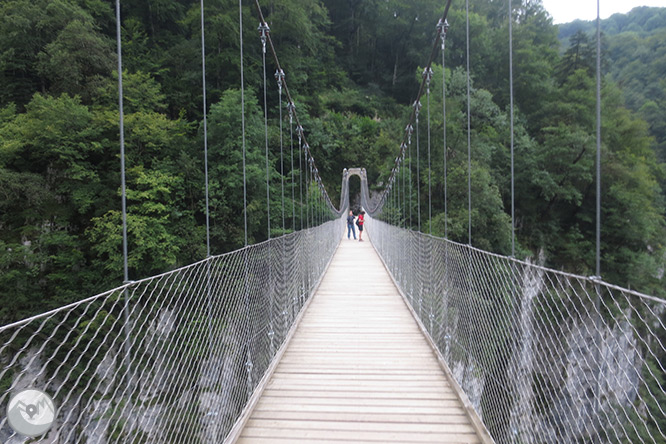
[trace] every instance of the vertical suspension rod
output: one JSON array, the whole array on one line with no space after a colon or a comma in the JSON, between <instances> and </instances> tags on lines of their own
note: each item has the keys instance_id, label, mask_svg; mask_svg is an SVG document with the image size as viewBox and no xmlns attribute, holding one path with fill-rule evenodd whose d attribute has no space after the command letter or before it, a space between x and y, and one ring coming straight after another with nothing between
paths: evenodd
<instances>
[{"instance_id":1,"label":"vertical suspension rod","mask_svg":"<svg viewBox=\"0 0 666 444\"><path fill-rule=\"evenodd\" d=\"M126 189L125 160L124 121L123 96L122 71L122 52L120 10L120 0L116 0L116 28L117 50L118 85L119 123L119 134L121 165L121 199L122 221L123 243L123 284L129 283L128 257L127 222ZM123 313L124 317L125 343L125 360L127 380L127 386L131 384L132 379L130 371L131 349L131 344L129 314L129 293L126 286L123 292L124 300L124 304Z\"/></svg>"},{"instance_id":2,"label":"vertical suspension rod","mask_svg":"<svg viewBox=\"0 0 666 444\"><path fill-rule=\"evenodd\" d=\"M209 188L208 165L208 147L207 124L206 69L205 58L205 45L204 22L204 1L200 0L201 14L201 34L202 68L203 121L204 137L204 159L205 181L205 199L206 237L207 253L206 257L210 257L211 253L210 242L210 226L209 203Z\"/></svg>"},{"instance_id":3,"label":"vertical suspension rod","mask_svg":"<svg viewBox=\"0 0 666 444\"><path fill-rule=\"evenodd\" d=\"M283 71L276 52L270 33L267 36L267 46L270 50L277 69L279 71ZM258 0L253 0L261 23L266 23L261 7ZM286 77L283 80L283 86L286 96L290 103L295 103L290 93ZM331 210L335 209L326 190L324 188L324 193L327 204ZM294 110L294 116L297 126L301 126L301 123L296 112ZM302 134L303 140L303 144L307 146L307 141L303 132ZM344 209L340 209L342 212ZM314 163L314 158L312 160Z\"/></svg>"},{"instance_id":4,"label":"vertical suspension rod","mask_svg":"<svg viewBox=\"0 0 666 444\"><path fill-rule=\"evenodd\" d=\"M426 78L427 114L427 148L428 170L428 230L429 234L432 234L432 197L431 172L432 168L431 163L431 133L430 110L430 83L433 73L432 68L428 68L423 72Z\"/></svg>"},{"instance_id":5,"label":"vertical suspension rod","mask_svg":"<svg viewBox=\"0 0 666 444\"><path fill-rule=\"evenodd\" d=\"M467 82L467 134L468 156L468 243L471 247L472 241L472 237L471 233L472 229L471 206L471 118L470 113L471 109L470 100L470 71L469 48L469 0L466 0L466 52Z\"/></svg>"},{"instance_id":6,"label":"vertical suspension rod","mask_svg":"<svg viewBox=\"0 0 666 444\"><path fill-rule=\"evenodd\" d=\"M595 272L597 277L601 278L600 252L601 232L601 53L600 30L600 9L599 0L597 0L597 12L596 35L597 39L596 64L596 243L595 266Z\"/></svg>"},{"instance_id":7,"label":"vertical suspension rod","mask_svg":"<svg viewBox=\"0 0 666 444\"><path fill-rule=\"evenodd\" d=\"M443 122L443 145L444 189L444 235L445 239L448 239L448 208L447 169L447 125L446 102L446 82L445 59L446 36L449 26L446 19L439 22L439 29L441 42L442 62L442 70L443 74L442 79L442 100Z\"/></svg>"},{"instance_id":8,"label":"vertical suspension rod","mask_svg":"<svg viewBox=\"0 0 666 444\"><path fill-rule=\"evenodd\" d=\"M267 238L271 240L270 199L270 175L269 160L268 137L268 121L266 73L266 41L270 31L266 22L262 20L258 29L260 33L262 45L263 86L264 113L265 133L265 155L266 177L266 196L267 200L266 204L267 212Z\"/></svg>"},{"instance_id":9,"label":"vertical suspension rod","mask_svg":"<svg viewBox=\"0 0 666 444\"><path fill-rule=\"evenodd\" d=\"M514 154L514 101L513 78L513 32L512 25L513 19L512 4L512 0L509 0L509 64L510 108L510 139L511 161L511 169L510 173L511 177L511 213L512 235L512 243L511 256L515 257L515 190Z\"/></svg>"},{"instance_id":10,"label":"vertical suspension rod","mask_svg":"<svg viewBox=\"0 0 666 444\"><path fill-rule=\"evenodd\" d=\"M280 158L281 188L281 198L282 220L282 229L284 234L286 229L285 220L284 195L284 164L283 141L283 127L282 104L282 88L284 76L284 72L280 71L276 71L275 76L278 83L279 95L279 122L280 144Z\"/></svg>"},{"instance_id":11,"label":"vertical suspension rod","mask_svg":"<svg viewBox=\"0 0 666 444\"><path fill-rule=\"evenodd\" d=\"M416 156L417 178L416 186L417 196L417 221L418 231L421 232L421 218L420 185L420 151L419 120L419 114L421 106L420 101L416 101L414 105L416 110L415 114L416 142Z\"/></svg>"},{"instance_id":12,"label":"vertical suspension rod","mask_svg":"<svg viewBox=\"0 0 666 444\"><path fill-rule=\"evenodd\" d=\"M239 17L240 67L241 95L241 112L242 134L242 158L243 180L243 188L244 240L244 246L248 246L248 231L247 208L247 194L246 161L246 142L245 119L244 81L244 63L243 58L244 54L243 45L243 28L242 5L242 0L239 0Z\"/></svg>"},{"instance_id":13,"label":"vertical suspension rod","mask_svg":"<svg viewBox=\"0 0 666 444\"><path fill-rule=\"evenodd\" d=\"M288 105L289 111L290 135L290 148L291 170L291 183L292 205L292 230L296 231L295 212L295 188L294 167L293 144L293 103L289 101Z\"/></svg>"},{"instance_id":14,"label":"vertical suspension rod","mask_svg":"<svg viewBox=\"0 0 666 444\"><path fill-rule=\"evenodd\" d=\"M120 148L121 174L121 194L123 243L123 278L125 284L129 281L128 265L128 252L127 229L126 185L125 162L125 150L124 127L123 92L122 57L121 29L120 18L120 1L116 0L116 21L117 55L118 83L119 126Z\"/></svg>"},{"instance_id":15,"label":"vertical suspension rod","mask_svg":"<svg viewBox=\"0 0 666 444\"><path fill-rule=\"evenodd\" d=\"M431 69L433 61L440 51L440 44L438 40L442 31L441 27L437 27L437 32L433 41L433 44L429 59L425 69ZM421 82L416 98L415 102L419 102L426 88L426 80L424 76ZM445 23L451 4L452 0L447 0L447 1L443 15L440 21ZM416 115L416 109L413 108L410 116L408 126L414 123ZM402 141L407 143L408 135L406 131Z\"/></svg>"}]
</instances>

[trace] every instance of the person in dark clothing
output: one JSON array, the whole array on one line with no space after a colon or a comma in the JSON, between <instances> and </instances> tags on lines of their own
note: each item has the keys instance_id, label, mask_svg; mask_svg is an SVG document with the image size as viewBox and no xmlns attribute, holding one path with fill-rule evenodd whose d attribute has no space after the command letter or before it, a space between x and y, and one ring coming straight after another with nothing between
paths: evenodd
<instances>
[{"instance_id":1,"label":"person in dark clothing","mask_svg":"<svg viewBox=\"0 0 666 444\"><path fill-rule=\"evenodd\" d=\"M355 217L354 216L353 211L350 210L347 219L348 232L347 235L348 235L348 239L350 239L350 234L353 234L354 240L356 240L356 237L354 225L354 221Z\"/></svg>"}]
</instances>

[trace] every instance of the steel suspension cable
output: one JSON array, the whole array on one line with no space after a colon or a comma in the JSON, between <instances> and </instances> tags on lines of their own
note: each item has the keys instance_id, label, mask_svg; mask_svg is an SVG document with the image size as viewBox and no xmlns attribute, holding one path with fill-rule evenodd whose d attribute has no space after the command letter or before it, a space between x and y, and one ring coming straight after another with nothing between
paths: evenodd
<instances>
[{"instance_id":1,"label":"steel suspension cable","mask_svg":"<svg viewBox=\"0 0 666 444\"><path fill-rule=\"evenodd\" d=\"M403 162L402 175L403 196L402 205L402 213L403 227L407 227L406 208L406 198L407 194L406 183L407 169L405 163L406 154L405 156L406 146L403 141L401 148L402 164Z\"/></svg>"},{"instance_id":2,"label":"steel suspension cable","mask_svg":"<svg viewBox=\"0 0 666 444\"><path fill-rule=\"evenodd\" d=\"M246 139L245 116L244 82L244 63L243 59L244 55L243 44L243 25L242 4L242 0L239 0L239 27L240 65L241 100L241 118L242 140L242 159L243 181L243 203L244 225L244 246L248 246L248 231L247 208L247 195L246 150Z\"/></svg>"},{"instance_id":3,"label":"steel suspension cable","mask_svg":"<svg viewBox=\"0 0 666 444\"><path fill-rule=\"evenodd\" d=\"M120 0L116 0L116 29L117 51L118 86L119 126L120 148L121 176L121 195L122 217L123 245L123 280L125 284L129 281L128 264L127 218L126 195L125 152L124 123L123 94L122 47L121 37L120 6Z\"/></svg>"},{"instance_id":4,"label":"steel suspension cable","mask_svg":"<svg viewBox=\"0 0 666 444\"><path fill-rule=\"evenodd\" d=\"M268 115L267 100L266 57L266 46L267 36L270 31L268 24L263 20L258 27L262 44L262 56L263 78L263 88L265 135L265 154L266 176L266 190L267 228L267 238L271 239L270 201L270 177L269 160L268 137Z\"/></svg>"},{"instance_id":5,"label":"steel suspension cable","mask_svg":"<svg viewBox=\"0 0 666 444\"><path fill-rule=\"evenodd\" d=\"M311 172L312 172L308 154L308 146L306 143L303 148L303 153L306 170L305 173L305 201L306 223L306 228L310 228L310 197L309 188L311 176Z\"/></svg>"},{"instance_id":6,"label":"steel suspension cable","mask_svg":"<svg viewBox=\"0 0 666 444\"><path fill-rule=\"evenodd\" d=\"M446 81L445 58L445 50L446 36L449 27L448 22L445 18L444 20L439 22L438 27L440 32L442 59L442 85L443 137L444 183L444 237L448 240L448 204L447 175L447 125L446 102Z\"/></svg>"},{"instance_id":7,"label":"steel suspension cable","mask_svg":"<svg viewBox=\"0 0 666 444\"><path fill-rule=\"evenodd\" d=\"M601 53L600 30L600 2L597 0L597 9L596 32L597 41L596 62L596 239L595 270L597 278L601 277L600 251L601 233Z\"/></svg>"},{"instance_id":8,"label":"steel suspension cable","mask_svg":"<svg viewBox=\"0 0 666 444\"><path fill-rule=\"evenodd\" d=\"M396 189L396 209L397 225L401 226L401 221L402 217L401 215L402 211L401 204L400 178L400 173L403 168L399 168L398 173ZM399 165L402 161L402 153L401 151L399 161Z\"/></svg>"},{"instance_id":9,"label":"steel suspension cable","mask_svg":"<svg viewBox=\"0 0 666 444\"><path fill-rule=\"evenodd\" d=\"M413 188L412 165L412 144L411 140L413 131L413 127L410 122L407 127L408 142L409 152L409 221L410 229L414 228L413 227L412 215L413 207L412 198L413 200Z\"/></svg>"},{"instance_id":10,"label":"steel suspension cable","mask_svg":"<svg viewBox=\"0 0 666 444\"><path fill-rule=\"evenodd\" d=\"M265 146L266 187L267 230L267 239L271 240L271 224L270 201L270 169L268 139L268 115L267 92L266 59L266 42L270 29L266 22L262 21L258 28L262 45L262 62L264 114ZM271 259L272 253L271 242L268 245L268 270L269 315L269 336L272 350L274 348L273 313L273 290L274 286L272 282L273 272L273 268Z\"/></svg>"},{"instance_id":11,"label":"steel suspension cable","mask_svg":"<svg viewBox=\"0 0 666 444\"><path fill-rule=\"evenodd\" d=\"M467 136L468 158L468 242L470 246L472 243L472 237L471 233L472 229L471 198L471 119L470 114L471 108L470 101L470 80L469 31L469 0L466 0L466 44L467 90Z\"/></svg>"},{"instance_id":12,"label":"steel suspension cable","mask_svg":"<svg viewBox=\"0 0 666 444\"><path fill-rule=\"evenodd\" d=\"M277 70L282 71L282 68L277 55L270 33L267 33L267 44L271 51ZM293 104L294 102L285 77L282 80L285 93L289 102ZM260 19L260 23L266 23L258 0L255 0L254 3ZM343 209L339 211L335 210L328 194L326 190L324 189L323 193L328 206L333 211L340 213ZM294 108L294 117L298 126L302 129L302 127L298 115L295 111L295 106ZM304 144L307 144L304 132L302 131L299 133L303 140ZM311 157L314 166L316 164L313 157ZM316 177L320 178L318 172Z\"/></svg>"},{"instance_id":13,"label":"steel suspension cable","mask_svg":"<svg viewBox=\"0 0 666 444\"><path fill-rule=\"evenodd\" d=\"M122 244L123 252L123 284L129 283L128 257L127 216L126 193L125 154L124 121L123 94L122 48L121 31L120 1L116 0L116 25L118 84L119 124L120 157L121 163L121 203L123 240ZM129 368L129 364L131 360L131 342L130 333L128 328L129 322L129 295L126 289L123 292L124 305L123 312L125 323L126 344L125 345L125 366L127 370L127 384L131 384L131 376Z\"/></svg>"},{"instance_id":14,"label":"steel suspension cable","mask_svg":"<svg viewBox=\"0 0 666 444\"><path fill-rule=\"evenodd\" d=\"M310 155L309 150L309 145L305 144L304 147L304 154L307 165L306 174L306 182L305 186L306 196L306 217L307 227L309 228L313 226L312 220L311 193L311 189L313 173L312 164Z\"/></svg>"},{"instance_id":15,"label":"steel suspension cable","mask_svg":"<svg viewBox=\"0 0 666 444\"><path fill-rule=\"evenodd\" d=\"M411 143L408 143L409 153L408 159L409 159L407 168L409 169L409 192L410 196L409 203L409 210L410 214L409 219L409 225L412 226L412 213L413 209L412 198L412 184L413 186L411 159ZM416 107L414 106L411 113L408 125L405 128L405 133L403 137L403 143L411 139L413 128L412 122L415 122L416 116ZM437 34L433 41L433 45L426 69L430 69L433 61L438 51L439 46L437 40L441 32L441 28L437 26ZM419 102L425 91L425 77L421 83L418 93L416 97L415 103ZM451 5L452 0L447 0L443 15L439 22L445 21ZM389 188L385 188L380 202L385 201L385 196ZM420 201L420 196L418 198Z\"/></svg>"},{"instance_id":16,"label":"steel suspension cable","mask_svg":"<svg viewBox=\"0 0 666 444\"><path fill-rule=\"evenodd\" d=\"M125 114L123 108L123 69L122 42L120 38L120 0L116 0L116 39L118 54L118 113L119 117L118 121L120 137L120 184L123 220L123 283L129 282L129 270L127 256L127 195L125 181Z\"/></svg>"},{"instance_id":17,"label":"steel suspension cable","mask_svg":"<svg viewBox=\"0 0 666 444\"><path fill-rule=\"evenodd\" d=\"M417 197L417 213L418 231L421 232L421 217L420 194L420 151L419 122L419 115L421 107L420 99L414 103L415 110L416 146L416 157L417 179L416 185Z\"/></svg>"},{"instance_id":18,"label":"steel suspension cable","mask_svg":"<svg viewBox=\"0 0 666 444\"><path fill-rule=\"evenodd\" d=\"M322 209L323 211L323 193L322 188L323 190L323 185L320 181L318 184L319 185L318 204L319 205L318 212L318 224L316 225L320 225L323 221L324 215Z\"/></svg>"},{"instance_id":19,"label":"steel suspension cable","mask_svg":"<svg viewBox=\"0 0 666 444\"><path fill-rule=\"evenodd\" d=\"M398 218L399 212L399 197L400 193L399 189L399 175L398 177L399 171L398 166L400 159L399 157L395 159L395 164L392 175L393 181L392 179L391 190L393 194L393 203L392 201L393 209L393 215L394 225L397 225L399 220ZM396 177L398 181L396 184Z\"/></svg>"},{"instance_id":20,"label":"steel suspension cable","mask_svg":"<svg viewBox=\"0 0 666 444\"><path fill-rule=\"evenodd\" d=\"M448 212L447 165L447 124L446 101L446 69L445 58L446 38L449 26L448 21L445 19L439 21L438 26L441 42L442 68L442 104L443 126L443 152L444 184L444 238L448 240ZM448 302L449 284L449 243L446 241L444 255L444 272L441 296L442 297L443 313L447 312L446 307ZM448 340L444 351L448 351ZM442 322L442 324L448 326L448 322ZM444 328L440 328L440 337Z\"/></svg>"},{"instance_id":21,"label":"steel suspension cable","mask_svg":"<svg viewBox=\"0 0 666 444\"><path fill-rule=\"evenodd\" d=\"M515 221L515 185L514 162L514 101L513 78L513 34L512 25L513 19L512 4L512 0L509 0L509 75L510 97L510 130L511 170L511 213L512 235L512 251L511 256L515 258L515 232L516 228Z\"/></svg>"},{"instance_id":22,"label":"steel suspension cable","mask_svg":"<svg viewBox=\"0 0 666 444\"><path fill-rule=\"evenodd\" d=\"M302 150L303 127L299 124L297 127L298 142L299 148L298 152L299 158L299 174L300 204L300 229L303 229L303 166L302 157L303 159Z\"/></svg>"},{"instance_id":23,"label":"steel suspension cable","mask_svg":"<svg viewBox=\"0 0 666 444\"><path fill-rule=\"evenodd\" d=\"M282 87L284 76L284 71L277 70L275 74L276 79L278 84L279 96L279 122L280 144L281 183L281 197L282 219L282 224L283 234L286 230L285 221L284 194L284 166L283 143L283 127L282 104Z\"/></svg>"},{"instance_id":24,"label":"steel suspension cable","mask_svg":"<svg viewBox=\"0 0 666 444\"><path fill-rule=\"evenodd\" d=\"M601 281L600 245L601 239L601 52L600 29L600 1L597 0L596 37L596 144L596 212L595 255L595 278ZM601 302L601 296L600 287L597 282L595 286L596 294L595 304L598 314L596 318L597 330L597 340L601 340L600 326L602 322L601 315L599 309ZM597 373L597 402L595 407L597 411L601 410L601 399L602 384L601 375ZM597 349L597 361L602 360L601 351ZM599 440L599 434L597 430L597 437Z\"/></svg>"},{"instance_id":25,"label":"steel suspension cable","mask_svg":"<svg viewBox=\"0 0 666 444\"><path fill-rule=\"evenodd\" d=\"M239 31L240 53L241 102L242 142L243 191L244 209L244 246L248 246L247 194L246 148L245 108L244 89L244 63L243 58L244 54L243 45L243 25L242 0L239 0ZM249 397L252 391L253 385L253 380L252 376L253 364L251 352L252 348L253 328L250 319L249 269L248 250L245 248L243 256L244 292L244 307L246 319L245 326L245 331L247 338L245 367L247 375L247 382L246 386L247 396Z\"/></svg>"},{"instance_id":26,"label":"steel suspension cable","mask_svg":"<svg viewBox=\"0 0 666 444\"><path fill-rule=\"evenodd\" d=\"M204 140L205 199L206 237L206 258L211 258L210 237L210 222L209 199L208 151L207 118L206 68L205 59L205 35L204 12L204 0L200 0L201 35L202 78L202 101ZM212 324L213 314L211 291L211 262L206 263L206 290L209 354L209 359L212 363L213 349L214 342L212 336L213 328ZM211 372L210 364L208 364L205 373ZM209 436L209 440L214 440L214 432Z\"/></svg>"},{"instance_id":27,"label":"steel suspension cable","mask_svg":"<svg viewBox=\"0 0 666 444\"><path fill-rule=\"evenodd\" d=\"M205 58L205 45L204 22L204 1L200 0L201 16L201 39L202 61L202 73L203 117L204 141L204 160L205 182L205 203L206 233L207 257L210 257L211 253L210 242L210 223L209 200L209 189L208 166L208 148L207 125L206 71Z\"/></svg>"},{"instance_id":28,"label":"steel suspension cable","mask_svg":"<svg viewBox=\"0 0 666 444\"><path fill-rule=\"evenodd\" d=\"M430 110L430 84L433 73L432 68L428 68L424 71L424 75L426 78L426 83L427 87L426 91L427 103L427 147L428 169L428 200L429 234L432 234L432 197L431 174L431 133Z\"/></svg>"},{"instance_id":29,"label":"steel suspension cable","mask_svg":"<svg viewBox=\"0 0 666 444\"><path fill-rule=\"evenodd\" d=\"M295 232L296 228L295 213L295 190L294 167L293 142L293 112L294 104L290 101L288 104L289 119L290 127L290 147L291 169L291 183L292 205L292 228Z\"/></svg>"}]
</instances>

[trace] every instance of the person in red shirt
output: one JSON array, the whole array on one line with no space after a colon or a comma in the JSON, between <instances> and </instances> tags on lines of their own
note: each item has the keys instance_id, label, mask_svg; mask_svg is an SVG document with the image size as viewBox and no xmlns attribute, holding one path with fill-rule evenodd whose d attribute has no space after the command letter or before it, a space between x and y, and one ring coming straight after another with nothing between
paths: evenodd
<instances>
[{"instance_id":1,"label":"person in red shirt","mask_svg":"<svg viewBox=\"0 0 666 444\"><path fill-rule=\"evenodd\" d=\"M358 216L356 223L359 229L359 241L363 241L362 236L362 235L364 228L364 218L365 212L361 211Z\"/></svg>"}]
</instances>

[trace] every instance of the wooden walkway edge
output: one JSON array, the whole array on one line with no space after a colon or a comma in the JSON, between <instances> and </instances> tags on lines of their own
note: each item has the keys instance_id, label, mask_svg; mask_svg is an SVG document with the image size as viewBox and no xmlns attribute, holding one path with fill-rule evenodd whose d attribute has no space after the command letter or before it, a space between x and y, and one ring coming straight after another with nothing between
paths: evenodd
<instances>
[{"instance_id":1,"label":"wooden walkway edge","mask_svg":"<svg viewBox=\"0 0 666 444\"><path fill-rule=\"evenodd\" d=\"M489 443L493 442L464 395L450 377L446 366L427 340L372 245L343 239L315 294L302 312L300 321L292 331L292 335L281 351L281 358L264 378L244 414L226 441L230 443L391 443Z\"/></svg>"}]
</instances>

